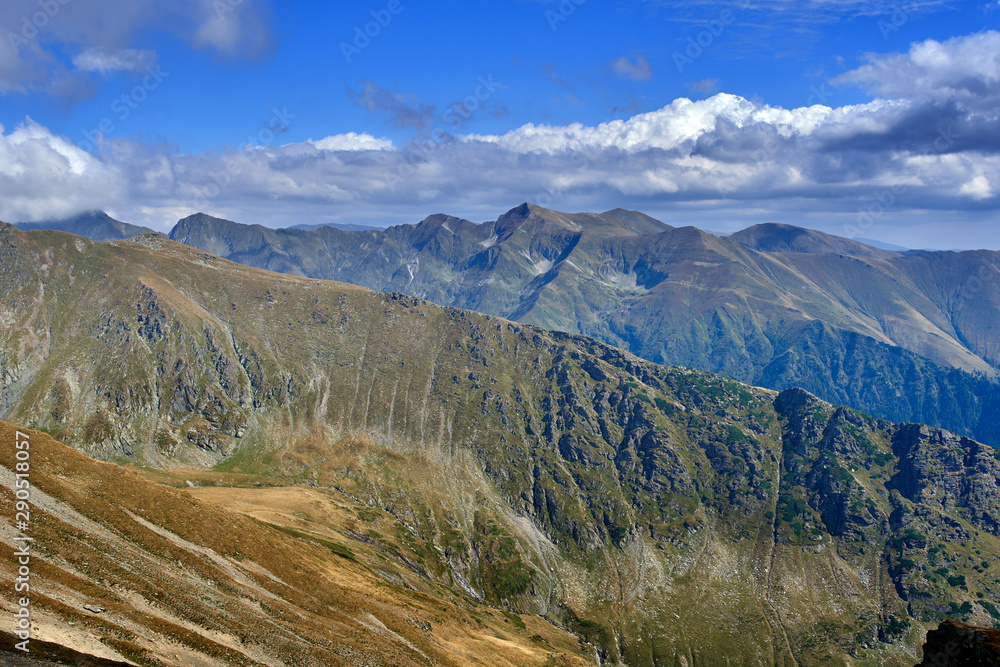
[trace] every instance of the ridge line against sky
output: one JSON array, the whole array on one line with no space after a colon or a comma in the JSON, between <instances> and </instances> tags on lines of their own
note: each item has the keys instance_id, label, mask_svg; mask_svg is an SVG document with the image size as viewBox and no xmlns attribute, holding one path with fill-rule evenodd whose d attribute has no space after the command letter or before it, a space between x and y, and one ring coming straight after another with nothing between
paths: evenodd
<instances>
[{"instance_id":1,"label":"ridge line against sky","mask_svg":"<svg viewBox=\"0 0 1000 667\"><path fill-rule=\"evenodd\" d=\"M0 220L37 222L100 208L125 221L162 230L197 210L242 222L281 226L332 221L382 226L418 220L436 211L486 221L524 200L565 211L637 209L670 223L729 231L773 220L911 247L1000 249L1000 43L999 0L896 2L841 0L696 1L630 0L609 3L525 0L473 7L447 2L430 7L404 0L384 0L336 8L312 2L270 4L261 0L187 0L169 5L119 0L12 0L0 8L0 195Z\"/></svg>"}]
</instances>

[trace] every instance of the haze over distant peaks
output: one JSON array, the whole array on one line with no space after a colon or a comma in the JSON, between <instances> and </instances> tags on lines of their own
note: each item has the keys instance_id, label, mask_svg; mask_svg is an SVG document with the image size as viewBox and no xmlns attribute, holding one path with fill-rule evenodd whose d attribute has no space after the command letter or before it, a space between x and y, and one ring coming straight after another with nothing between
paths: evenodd
<instances>
[{"instance_id":1,"label":"haze over distant peaks","mask_svg":"<svg viewBox=\"0 0 1000 667\"><path fill-rule=\"evenodd\" d=\"M356 224L331 222L317 224L301 224L288 227L288 229L292 229L309 231L319 229L323 227L328 227L350 231L362 231L379 230L383 228Z\"/></svg>"},{"instance_id":2,"label":"haze over distant peaks","mask_svg":"<svg viewBox=\"0 0 1000 667\"><path fill-rule=\"evenodd\" d=\"M860 237L855 240L873 247L896 252L907 252L913 249L906 247L884 242L878 240L867 238L862 238Z\"/></svg>"}]
</instances>

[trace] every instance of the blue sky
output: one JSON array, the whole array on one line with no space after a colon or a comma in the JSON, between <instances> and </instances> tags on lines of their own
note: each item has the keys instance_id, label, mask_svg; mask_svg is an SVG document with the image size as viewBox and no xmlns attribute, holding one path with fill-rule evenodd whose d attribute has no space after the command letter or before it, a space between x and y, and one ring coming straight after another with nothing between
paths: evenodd
<instances>
[{"instance_id":1,"label":"blue sky","mask_svg":"<svg viewBox=\"0 0 1000 667\"><path fill-rule=\"evenodd\" d=\"M728 231L773 220L915 247L1000 247L1000 135L996 110L1000 96L1000 4L997 0L892 2L847 0L673 1L659 0L457 3L402 0L345 3L185 0L165 5L148 0L13 0L0 9L4 39L0 47L0 220L40 220L100 208L122 219L163 230L194 211L273 226L334 221L379 225L413 222L438 211L485 221L526 200L569 211L634 208L674 223Z\"/></svg>"}]
</instances>

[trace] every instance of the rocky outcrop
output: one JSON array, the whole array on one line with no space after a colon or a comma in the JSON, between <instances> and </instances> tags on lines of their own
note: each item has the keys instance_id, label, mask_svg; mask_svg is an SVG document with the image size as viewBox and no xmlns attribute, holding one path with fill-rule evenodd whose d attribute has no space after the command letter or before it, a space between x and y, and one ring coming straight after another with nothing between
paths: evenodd
<instances>
[{"instance_id":1,"label":"rocky outcrop","mask_svg":"<svg viewBox=\"0 0 1000 667\"><path fill-rule=\"evenodd\" d=\"M893 452L899 461L898 471L887 484L888 488L898 490L903 497L926 508L946 513L959 509L965 510L974 526L1000 536L1000 460L996 449L945 431L921 425L904 425L896 428L892 443Z\"/></svg>"},{"instance_id":2,"label":"rocky outcrop","mask_svg":"<svg viewBox=\"0 0 1000 667\"><path fill-rule=\"evenodd\" d=\"M915 667L1000 667L1000 631L974 627L951 620L946 620L937 629L928 632L923 651L923 660Z\"/></svg>"}]
</instances>

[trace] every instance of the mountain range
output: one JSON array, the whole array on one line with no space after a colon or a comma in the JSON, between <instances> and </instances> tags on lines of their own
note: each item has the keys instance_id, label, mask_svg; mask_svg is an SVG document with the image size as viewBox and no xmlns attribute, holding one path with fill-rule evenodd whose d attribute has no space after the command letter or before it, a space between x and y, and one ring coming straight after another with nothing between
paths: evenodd
<instances>
[{"instance_id":1,"label":"mountain range","mask_svg":"<svg viewBox=\"0 0 1000 667\"><path fill-rule=\"evenodd\" d=\"M39 632L87 637L129 660L177 664L253 662L264 664L491 664L492 653L530 665L597 664L914 665L927 630L949 615L984 626L999 622L1000 460L996 449L938 428L880 420L792 387L779 393L704 371L659 365L591 338L438 305L411 296L252 268L154 234L104 244L53 231L24 232L0 223L0 418L37 431L38 530ZM670 239L704 239L696 229L674 230L634 212L532 221L532 234L513 223L538 214L529 207L479 242L483 271L511 260L500 239L581 237L546 269L558 286L586 269L576 247L669 247ZM873 248L867 258L828 252L830 245L860 254L848 241L763 230L732 246L712 245L668 271L670 289L680 289L682 266L698 277L707 258L725 249L765 275L781 265L801 279L807 266L837 267L844 257L874 269L899 260ZM445 218L417 227L437 255L463 256L462 221ZM351 232L323 229L319 234L349 234L375 265L389 252ZM555 318L554 297L542 289L529 311ZM630 265L637 278L607 289L640 294L639 265ZM2 449L0 473L13 477L13 449ZM974 365L948 340L932 348ZM96 619L79 611L84 599L109 613ZM481 294L511 294L496 277ZM56 444L57 440L108 464L96 463ZM543 256L541 240L523 261ZM579 294L599 289L578 278ZM792 251L754 250L776 243ZM826 313L847 317L842 303ZM415 233L393 227L385 237Z\"/></svg>"},{"instance_id":2,"label":"mountain range","mask_svg":"<svg viewBox=\"0 0 1000 667\"><path fill-rule=\"evenodd\" d=\"M761 224L722 239L693 227L674 228L640 213L620 209L601 214L565 214L524 203L490 223L476 223L444 215L431 216L420 223L359 232L325 228L309 231L244 225L199 214L179 221L169 237L240 263L299 276L344 281L385 292L396 292L552 329L588 335L655 362L699 368L777 390L800 386L825 399L895 421L915 421L943 427L1000 446L1000 386L996 381L1000 358L1000 253L988 251L950 252L895 252L815 231L777 224Z\"/></svg>"}]
</instances>

